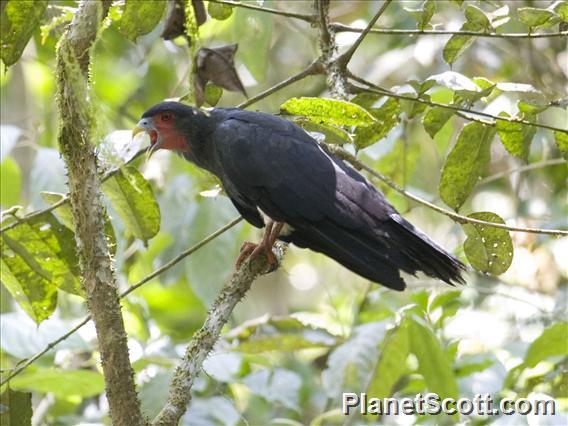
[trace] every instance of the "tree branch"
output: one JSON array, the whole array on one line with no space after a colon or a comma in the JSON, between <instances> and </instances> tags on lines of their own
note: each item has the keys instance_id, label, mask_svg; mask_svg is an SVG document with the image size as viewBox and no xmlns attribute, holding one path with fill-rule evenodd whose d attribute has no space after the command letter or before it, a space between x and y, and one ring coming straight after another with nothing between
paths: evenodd
<instances>
[{"instance_id":1,"label":"tree branch","mask_svg":"<svg viewBox=\"0 0 568 426\"><path fill-rule=\"evenodd\" d=\"M354 43L350 46L348 50L343 53L337 60L340 66L346 67L357 49L371 30L374 25L377 21L382 15L392 0L384 0L383 4L379 10L371 20ZM330 26L332 29L334 24L330 24Z\"/></svg>"},{"instance_id":2,"label":"tree branch","mask_svg":"<svg viewBox=\"0 0 568 426\"><path fill-rule=\"evenodd\" d=\"M244 8L278 15L302 20L309 23L313 23L316 18L314 15L310 15L284 11L276 9L259 6L253 4L233 1L225 0L210 0L211 2L223 4L231 6Z\"/></svg>"},{"instance_id":3,"label":"tree branch","mask_svg":"<svg viewBox=\"0 0 568 426\"><path fill-rule=\"evenodd\" d=\"M415 201L429 208L445 215L449 217L456 222L461 224L468 223L473 223L506 230L511 231L560 236L568 236L568 230L545 229L537 228L518 227L512 226L480 220L461 215L445 209L429 202L401 188L396 184L355 157L350 153L341 147L336 145L328 145L324 143L319 144L333 154L353 165L357 169L366 171L386 184L393 189L406 197Z\"/></svg>"},{"instance_id":4,"label":"tree branch","mask_svg":"<svg viewBox=\"0 0 568 426\"><path fill-rule=\"evenodd\" d=\"M480 111L471 110L453 105L449 105L422 99L418 97L397 94L389 90L382 88L371 83L360 77L356 76L349 72L349 77L358 82L366 85L369 88L364 88L351 84L350 89L353 93L362 92L368 92L375 93L394 98L420 103L431 106L452 110L458 112L461 117L471 121L480 121L480 120L470 116L469 114L489 118L493 120L506 121L506 122L522 124L534 127L541 128L568 134L568 129L564 129L547 125L528 121L521 119L498 116ZM485 124L494 125L494 122L482 121L481 122Z\"/></svg>"},{"instance_id":5,"label":"tree branch","mask_svg":"<svg viewBox=\"0 0 568 426\"><path fill-rule=\"evenodd\" d=\"M265 257L259 257L251 261L249 258L241 268L235 271L230 279L223 288L212 305L206 320L200 330L196 332L186 350L184 357L176 369L170 388L169 398L165 406L154 420L152 425L177 425L181 417L185 412L191 399L191 389L195 379L201 370L203 361L213 348L219 337L223 327L227 322L235 306L245 295L256 278L267 270L268 264ZM285 245L278 243L275 249L278 262L282 259L285 249Z\"/></svg>"},{"instance_id":6,"label":"tree branch","mask_svg":"<svg viewBox=\"0 0 568 426\"><path fill-rule=\"evenodd\" d=\"M562 165L566 165L566 160L559 158L554 159L546 160L511 169L500 172L487 177L482 179L478 183L479 185L486 184L515 173L521 173L532 170L551 166Z\"/></svg>"},{"instance_id":7,"label":"tree branch","mask_svg":"<svg viewBox=\"0 0 568 426\"><path fill-rule=\"evenodd\" d=\"M547 33L496 33L471 31L431 30L409 29L387 29L371 28L368 33L374 34L395 35L466 35L479 37L494 38L524 39L531 38L543 38L564 37L568 37L568 31L564 31ZM332 23L331 28L337 32L349 32L362 33L364 29L353 27L339 23Z\"/></svg>"},{"instance_id":8,"label":"tree branch","mask_svg":"<svg viewBox=\"0 0 568 426\"><path fill-rule=\"evenodd\" d=\"M83 0L80 4L67 30L58 44L56 76L57 84L57 104L60 116L59 146L68 172L68 184L83 286L86 293L88 308L94 320L103 371L111 421L116 425L143 425L147 423L141 412L134 381L134 373L130 362L126 336L111 259L104 231L105 212L101 200L100 183L95 152L90 140L93 123L92 111L88 102L90 52L95 42L103 14L102 3Z\"/></svg>"},{"instance_id":9,"label":"tree branch","mask_svg":"<svg viewBox=\"0 0 568 426\"><path fill-rule=\"evenodd\" d=\"M242 217L238 217L217 230L190 248L184 251L150 274L131 286L119 295L121 299L125 297L149 281L155 278L198 250L242 221ZM27 360L12 371L10 375L0 382L0 386L4 385L31 365L41 357L60 343L68 338L85 325L91 320L90 314L81 321L66 333L48 344L43 350Z\"/></svg>"}]
</instances>

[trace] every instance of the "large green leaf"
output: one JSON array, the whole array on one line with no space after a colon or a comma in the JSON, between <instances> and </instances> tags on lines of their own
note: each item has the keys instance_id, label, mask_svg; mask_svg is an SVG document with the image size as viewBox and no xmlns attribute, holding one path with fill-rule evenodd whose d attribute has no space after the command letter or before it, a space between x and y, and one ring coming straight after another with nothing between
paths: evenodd
<instances>
[{"instance_id":1,"label":"large green leaf","mask_svg":"<svg viewBox=\"0 0 568 426\"><path fill-rule=\"evenodd\" d=\"M281 105L281 111L286 114L304 116L316 123L320 123L339 126L369 126L377 122L369 112L357 104L345 101L332 99L307 97L291 98Z\"/></svg>"},{"instance_id":2,"label":"large green leaf","mask_svg":"<svg viewBox=\"0 0 568 426\"><path fill-rule=\"evenodd\" d=\"M541 361L553 356L564 356L568 355L568 322L559 322L545 329L542 333L530 346L525 356L524 364L530 368L534 367Z\"/></svg>"},{"instance_id":3,"label":"large green leaf","mask_svg":"<svg viewBox=\"0 0 568 426\"><path fill-rule=\"evenodd\" d=\"M556 144L560 153L565 160L568 160L568 134L565 132L558 131L554 131L554 133Z\"/></svg>"},{"instance_id":4,"label":"large green leaf","mask_svg":"<svg viewBox=\"0 0 568 426\"><path fill-rule=\"evenodd\" d=\"M546 9L542 9L530 7L526 7L520 8L517 11L519 19L529 27L531 31L537 27L549 27L559 22L560 18L554 11Z\"/></svg>"},{"instance_id":5,"label":"large green leaf","mask_svg":"<svg viewBox=\"0 0 568 426\"><path fill-rule=\"evenodd\" d=\"M536 133L536 127L514 122L512 122L501 120L496 120L496 126L497 132L505 148L510 154L527 162L533 137ZM505 112L500 115L510 117ZM530 121L535 117L525 117Z\"/></svg>"},{"instance_id":6,"label":"large green leaf","mask_svg":"<svg viewBox=\"0 0 568 426\"><path fill-rule=\"evenodd\" d=\"M474 223L467 223L462 225L467 236L467 238L464 243L464 250L467 257L472 266L477 270L481 272L496 276L506 272L512 263L514 247L508 231L507 230ZM478 212L468 215L468 217L489 222L505 224L501 217L494 213L490 212Z\"/></svg>"},{"instance_id":7,"label":"large green leaf","mask_svg":"<svg viewBox=\"0 0 568 426\"><path fill-rule=\"evenodd\" d=\"M454 398L458 398L458 386L454 375L452 363L448 359L438 339L431 329L419 319L408 315L407 320L409 322L410 350L416 357L418 361L418 372L424 377L428 390L438 394L441 398L445 398L449 397Z\"/></svg>"},{"instance_id":8,"label":"large green leaf","mask_svg":"<svg viewBox=\"0 0 568 426\"><path fill-rule=\"evenodd\" d=\"M422 122L425 129L432 139L433 139L455 112L450 109L439 107L432 107L424 116Z\"/></svg>"},{"instance_id":9,"label":"large green leaf","mask_svg":"<svg viewBox=\"0 0 568 426\"><path fill-rule=\"evenodd\" d=\"M18 61L36 28L38 27L47 7L48 0L36 0L34 1L10 1L5 6L2 12L0 20L0 34L1 56L2 60L6 66L12 65Z\"/></svg>"},{"instance_id":10,"label":"large green leaf","mask_svg":"<svg viewBox=\"0 0 568 426\"><path fill-rule=\"evenodd\" d=\"M403 9L410 13L414 17L417 22L417 28L423 30L429 28L429 23L436 10L436 6L434 0L425 0L419 8L415 9L407 7Z\"/></svg>"},{"instance_id":11,"label":"large green leaf","mask_svg":"<svg viewBox=\"0 0 568 426\"><path fill-rule=\"evenodd\" d=\"M235 351L250 353L262 353L273 350L292 351L309 348L321 348L330 347L336 344L337 338L324 329L310 326L303 323L298 319L290 317L278 317L272 318L265 316L254 320L248 321L237 328L230 331L224 338L232 343Z\"/></svg>"},{"instance_id":12,"label":"large green leaf","mask_svg":"<svg viewBox=\"0 0 568 426\"><path fill-rule=\"evenodd\" d=\"M450 38L444 47L443 52L443 59L451 66L471 45L476 40L477 36L455 34ZM479 25L467 22L461 26L460 31L480 31L484 28Z\"/></svg>"},{"instance_id":13,"label":"large green leaf","mask_svg":"<svg viewBox=\"0 0 568 426\"><path fill-rule=\"evenodd\" d=\"M468 197L486 168L490 160L490 145L495 134L495 128L477 122L473 122L464 126L453 149L449 154L443 168L439 187L439 191L442 199L445 203L457 211Z\"/></svg>"},{"instance_id":14,"label":"large green leaf","mask_svg":"<svg viewBox=\"0 0 568 426\"><path fill-rule=\"evenodd\" d=\"M59 370L43 368L39 368L34 370L29 369L14 378L10 380L10 385L13 389L32 391L43 393L52 393L57 397L64 398L68 398L72 396L77 396L85 398L94 396L100 394L104 391L104 380L102 374L96 371L84 370Z\"/></svg>"},{"instance_id":15,"label":"large green leaf","mask_svg":"<svg viewBox=\"0 0 568 426\"><path fill-rule=\"evenodd\" d=\"M383 104L378 107L364 106L367 110L376 120L376 122L367 127L357 127L354 140L357 149L361 149L367 147L384 138L399 122L399 115L401 111L399 102L393 98L386 98ZM359 102L363 102L355 98L354 101Z\"/></svg>"},{"instance_id":16,"label":"large green leaf","mask_svg":"<svg viewBox=\"0 0 568 426\"><path fill-rule=\"evenodd\" d=\"M207 8L208 13L213 19L220 20L226 20L232 15L233 11L233 7L229 5L220 3L213 2L209 1Z\"/></svg>"},{"instance_id":17,"label":"large green leaf","mask_svg":"<svg viewBox=\"0 0 568 426\"><path fill-rule=\"evenodd\" d=\"M306 118L301 117L294 120L294 122L300 126L305 130L309 132L313 132L321 134L325 137L325 142L329 144L335 144L339 145L348 144L352 143L353 141L350 134L341 128L336 126L323 124L314 122Z\"/></svg>"},{"instance_id":18,"label":"large green leaf","mask_svg":"<svg viewBox=\"0 0 568 426\"><path fill-rule=\"evenodd\" d=\"M151 239L159 232L160 226L160 212L159 207L154 197L153 192L149 184L136 168L130 167L125 167L102 184L103 191L107 196L132 235L145 241Z\"/></svg>"},{"instance_id":19,"label":"large green leaf","mask_svg":"<svg viewBox=\"0 0 568 426\"><path fill-rule=\"evenodd\" d=\"M410 341L408 321L403 319L400 325L388 331L382 343L381 347L379 360L376 366L370 383L366 391L368 394L378 398L386 398L392 395L394 386L402 375L406 373L405 362L410 352Z\"/></svg>"},{"instance_id":20,"label":"large green leaf","mask_svg":"<svg viewBox=\"0 0 568 426\"><path fill-rule=\"evenodd\" d=\"M165 0L126 0L123 13L120 20L119 29L128 39L135 41L140 36L147 34L153 30L160 21L167 3Z\"/></svg>"},{"instance_id":21,"label":"large green leaf","mask_svg":"<svg viewBox=\"0 0 568 426\"><path fill-rule=\"evenodd\" d=\"M31 426L32 422L32 394L27 392L20 392L7 387L0 397L0 422L2 426Z\"/></svg>"},{"instance_id":22,"label":"large green leaf","mask_svg":"<svg viewBox=\"0 0 568 426\"><path fill-rule=\"evenodd\" d=\"M49 316L56 307L57 287L74 294L83 294L78 277L79 273L78 259L73 232L59 222L52 213L48 212L34 217L7 230L2 233L1 249L2 269L1 273L2 282L22 308L38 323Z\"/></svg>"}]
</instances>

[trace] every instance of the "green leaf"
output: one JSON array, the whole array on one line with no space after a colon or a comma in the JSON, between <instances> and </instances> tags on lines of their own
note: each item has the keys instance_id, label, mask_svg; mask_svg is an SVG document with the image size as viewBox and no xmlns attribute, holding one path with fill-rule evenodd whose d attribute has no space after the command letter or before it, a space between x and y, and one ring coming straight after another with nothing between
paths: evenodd
<instances>
[{"instance_id":1,"label":"green leaf","mask_svg":"<svg viewBox=\"0 0 568 426\"><path fill-rule=\"evenodd\" d=\"M291 98L281 105L281 112L284 114L304 116L316 123L340 126L369 126L377 122L370 113L358 105L350 102L340 100L308 97L302 97L300 98Z\"/></svg>"},{"instance_id":2,"label":"green leaf","mask_svg":"<svg viewBox=\"0 0 568 426\"><path fill-rule=\"evenodd\" d=\"M538 114L546 110L550 105L548 104L541 104L520 100L517 104L519 111L523 113L523 116L533 116Z\"/></svg>"},{"instance_id":3,"label":"green leaf","mask_svg":"<svg viewBox=\"0 0 568 426\"><path fill-rule=\"evenodd\" d=\"M2 60L7 67L12 65L18 61L22 54L27 44L35 30L39 25L47 7L48 0L37 0L35 1L10 1L5 5L0 18L0 34L1 56Z\"/></svg>"},{"instance_id":4,"label":"green leaf","mask_svg":"<svg viewBox=\"0 0 568 426\"><path fill-rule=\"evenodd\" d=\"M257 319L248 321L227 333L224 338L230 342L235 351L250 353L262 353L275 350L293 352L297 350L309 348L322 348L334 346L337 342L337 338L324 329L310 326L293 317L272 317L264 316Z\"/></svg>"},{"instance_id":5,"label":"green leaf","mask_svg":"<svg viewBox=\"0 0 568 426\"><path fill-rule=\"evenodd\" d=\"M204 97L205 101L208 105L212 107L216 106L223 94L223 89L220 87L213 84L207 84L205 88L205 92ZM209 4L214 4L213 2Z\"/></svg>"},{"instance_id":6,"label":"green leaf","mask_svg":"<svg viewBox=\"0 0 568 426\"><path fill-rule=\"evenodd\" d=\"M440 107L432 107L424 116L422 122L425 129L432 139L433 139L454 113L453 110Z\"/></svg>"},{"instance_id":7,"label":"green leaf","mask_svg":"<svg viewBox=\"0 0 568 426\"><path fill-rule=\"evenodd\" d=\"M554 133L556 144L560 153L565 160L568 160L568 134L565 132L558 131L554 131Z\"/></svg>"},{"instance_id":8,"label":"green leaf","mask_svg":"<svg viewBox=\"0 0 568 426\"><path fill-rule=\"evenodd\" d=\"M495 276L499 275L507 271L512 262L514 249L508 230L497 228L485 225L473 223L464 223L462 226L468 238L464 241L464 251L471 265L478 271ZM476 212L468 215L468 217L489 222L505 224L504 220L496 214L491 212Z\"/></svg>"},{"instance_id":9,"label":"green leaf","mask_svg":"<svg viewBox=\"0 0 568 426\"><path fill-rule=\"evenodd\" d=\"M55 209L54 212L57 217L62 224L74 232L73 218L70 204L67 202ZM113 257L116 253L117 243L115 231L107 214L105 212L105 222L104 229L110 253ZM46 191L42 191L40 194L44 201L51 205L53 205L61 201L65 196L64 194Z\"/></svg>"},{"instance_id":10,"label":"green leaf","mask_svg":"<svg viewBox=\"0 0 568 426\"><path fill-rule=\"evenodd\" d=\"M10 380L10 386L15 389L20 390L34 391L41 393L52 393L57 397L66 399L72 396L77 396L86 398L101 394L104 390L104 380L102 374L96 371L84 370L60 370L43 368L39 368L35 370L27 370L14 378Z\"/></svg>"},{"instance_id":11,"label":"green leaf","mask_svg":"<svg viewBox=\"0 0 568 426\"><path fill-rule=\"evenodd\" d=\"M473 5L469 4L465 9L464 14L466 18L468 23L473 26L479 28L486 30L491 28L491 22L489 17L479 8Z\"/></svg>"},{"instance_id":12,"label":"green leaf","mask_svg":"<svg viewBox=\"0 0 568 426\"><path fill-rule=\"evenodd\" d=\"M408 326L408 321L403 319L400 325L388 331L382 343L379 360L376 366L371 380L366 392L374 397L381 398L390 397L393 393L393 388L402 375L405 374L405 361L410 352L410 346Z\"/></svg>"},{"instance_id":13,"label":"green leaf","mask_svg":"<svg viewBox=\"0 0 568 426\"><path fill-rule=\"evenodd\" d=\"M476 39L476 36L464 35L455 34L450 38L444 47L443 52L443 58L445 62L451 65L467 50ZM466 21L461 27L460 31L480 31L484 28Z\"/></svg>"},{"instance_id":14,"label":"green leaf","mask_svg":"<svg viewBox=\"0 0 568 426\"><path fill-rule=\"evenodd\" d=\"M434 14L436 9L435 2L432 0L425 0L419 9L413 9L406 7L403 8L408 12L414 17L417 22L417 27L422 30L426 29L431 19Z\"/></svg>"},{"instance_id":15,"label":"green leaf","mask_svg":"<svg viewBox=\"0 0 568 426\"><path fill-rule=\"evenodd\" d=\"M386 176L392 180L404 186L410 179L416 167L417 161L420 155L421 144L403 140L397 140L391 150L378 161L378 169ZM390 188L385 193L390 194Z\"/></svg>"},{"instance_id":16,"label":"green leaf","mask_svg":"<svg viewBox=\"0 0 568 426\"><path fill-rule=\"evenodd\" d=\"M2 426L31 426L32 422L32 394L27 392L20 392L7 387L0 397L0 402L1 406L0 411L0 422Z\"/></svg>"},{"instance_id":17,"label":"green leaf","mask_svg":"<svg viewBox=\"0 0 568 426\"><path fill-rule=\"evenodd\" d=\"M120 20L119 31L123 34L130 40L135 42L138 37L149 33L155 28L160 21L166 6L166 0L155 0L151 1L145 0L126 0L123 13Z\"/></svg>"},{"instance_id":18,"label":"green leaf","mask_svg":"<svg viewBox=\"0 0 568 426\"><path fill-rule=\"evenodd\" d=\"M209 1L207 9L210 16L214 19L222 21L228 19L232 15L233 11L233 7L229 5L218 3L213 2Z\"/></svg>"},{"instance_id":19,"label":"green leaf","mask_svg":"<svg viewBox=\"0 0 568 426\"><path fill-rule=\"evenodd\" d=\"M490 160L490 146L495 134L495 128L476 122L472 122L464 126L453 149L449 154L443 167L439 188L440 196L444 202L455 210L458 210L469 196Z\"/></svg>"},{"instance_id":20,"label":"green leaf","mask_svg":"<svg viewBox=\"0 0 568 426\"><path fill-rule=\"evenodd\" d=\"M492 358L487 358L480 361L474 362L461 362L456 368L456 376L461 377L465 377L478 372L481 372L492 366L495 362Z\"/></svg>"},{"instance_id":21,"label":"green leaf","mask_svg":"<svg viewBox=\"0 0 568 426\"><path fill-rule=\"evenodd\" d=\"M554 10L560 17L564 22L568 23L568 2L564 1L562 1L557 4Z\"/></svg>"},{"instance_id":22,"label":"green leaf","mask_svg":"<svg viewBox=\"0 0 568 426\"><path fill-rule=\"evenodd\" d=\"M338 127L331 125L316 123L305 118L298 118L293 121L300 126L308 132L312 132L322 134L325 138L325 142L329 144L343 145L353 143L353 140L350 134L344 130Z\"/></svg>"},{"instance_id":23,"label":"green leaf","mask_svg":"<svg viewBox=\"0 0 568 426\"><path fill-rule=\"evenodd\" d=\"M418 361L418 372L424 377L428 390L437 394L442 398L452 397L456 398L459 392L455 376L454 376L452 363L449 361L436 336L430 328L420 320L414 317L408 316L406 321L409 321L410 350L416 357Z\"/></svg>"},{"instance_id":24,"label":"green leaf","mask_svg":"<svg viewBox=\"0 0 568 426\"><path fill-rule=\"evenodd\" d=\"M376 121L374 124L366 127L357 127L355 133L354 142L357 149L361 149L369 146L379 141L388 135L391 130L400 122L399 115L401 111L399 102L393 98L387 98L383 104L377 108L367 108L367 111L373 116Z\"/></svg>"},{"instance_id":25,"label":"green leaf","mask_svg":"<svg viewBox=\"0 0 568 426\"><path fill-rule=\"evenodd\" d=\"M18 204L20 196L22 180L20 168L14 159L8 156L0 165L0 205L5 208Z\"/></svg>"},{"instance_id":26,"label":"green leaf","mask_svg":"<svg viewBox=\"0 0 568 426\"><path fill-rule=\"evenodd\" d=\"M559 322L545 329L542 333L531 345L527 351L524 362L525 365L531 368L536 366L541 361L553 356L564 356L568 355L568 346L566 342L568 342L568 322Z\"/></svg>"},{"instance_id":27,"label":"green leaf","mask_svg":"<svg viewBox=\"0 0 568 426\"><path fill-rule=\"evenodd\" d=\"M453 71L445 71L445 72L438 74L430 76L426 81L433 81L438 85L446 87L455 91L462 91L479 92L480 90L478 86L471 79L464 75L460 73Z\"/></svg>"},{"instance_id":28,"label":"green leaf","mask_svg":"<svg viewBox=\"0 0 568 426\"><path fill-rule=\"evenodd\" d=\"M518 15L520 20L528 26L531 30L537 27L545 26L549 27L559 22L560 18L555 12L547 9L543 9L528 7L524 7L517 10Z\"/></svg>"},{"instance_id":29,"label":"green leaf","mask_svg":"<svg viewBox=\"0 0 568 426\"><path fill-rule=\"evenodd\" d=\"M518 123L500 120L496 120L496 128L499 136L505 148L510 154L527 162L533 137L536 133L536 127ZM509 117L509 114L502 112L501 116ZM530 120L532 118L526 118Z\"/></svg>"},{"instance_id":30,"label":"green leaf","mask_svg":"<svg viewBox=\"0 0 568 426\"><path fill-rule=\"evenodd\" d=\"M160 226L160 212L159 207L154 197L153 192L147 180L141 175L139 171L132 167L125 167L102 184L103 191L107 196L125 224L131 234L136 237L146 241L152 238L159 232Z\"/></svg>"}]
</instances>

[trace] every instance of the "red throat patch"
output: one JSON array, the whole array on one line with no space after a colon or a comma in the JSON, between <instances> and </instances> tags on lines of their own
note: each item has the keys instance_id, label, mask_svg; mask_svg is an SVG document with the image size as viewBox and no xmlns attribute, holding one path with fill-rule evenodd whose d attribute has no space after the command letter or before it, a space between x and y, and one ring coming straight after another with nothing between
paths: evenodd
<instances>
[{"instance_id":1,"label":"red throat patch","mask_svg":"<svg viewBox=\"0 0 568 426\"><path fill-rule=\"evenodd\" d=\"M189 152L189 147L187 142L183 135L179 133L171 121L167 123L162 123L158 122L156 125L157 132L159 135L162 142L159 148L178 151L183 152ZM156 140L155 142L152 134L149 134L153 145L157 141L157 133L156 135Z\"/></svg>"}]
</instances>

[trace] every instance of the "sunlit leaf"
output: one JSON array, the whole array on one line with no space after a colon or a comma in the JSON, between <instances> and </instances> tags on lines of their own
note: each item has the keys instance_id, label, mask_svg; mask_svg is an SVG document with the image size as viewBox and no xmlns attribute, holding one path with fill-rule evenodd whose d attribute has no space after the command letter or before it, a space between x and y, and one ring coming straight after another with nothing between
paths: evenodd
<instances>
[{"instance_id":1,"label":"sunlit leaf","mask_svg":"<svg viewBox=\"0 0 568 426\"><path fill-rule=\"evenodd\" d=\"M410 350L416 357L418 361L418 372L424 377L428 390L436 393L442 398L451 397L456 398L459 392L452 365L442 348L438 339L431 329L417 318L409 315L406 319L409 323L409 332Z\"/></svg>"},{"instance_id":2,"label":"sunlit leaf","mask_svg":"<svg viewBox=\"0 0 568 426\"><path fill-rule=\"evenodd\" d=\"M310 326L303 323L297 319L289 317L281 317L271 318L267 316L254 320L248 321L235 329L231 330L224 338L233 344L236 351L249 353L262 353L275 350L286 351L294 351L309 348L320 348L330 347L336 344L337 339L326 330Z\"/></svg>"},{"instance_id":3,"label":"sunlit leaf","mask_svg":"<svg viewBox=\"0 0 568 426\"><path fill-rule=\"evenodd\" d=\"M223 89L220 87L213 84L208 84L205 88L204 99L205 101L208 105L213 107L217 105L223 94Z\"/></svg>"},{"instance_id":4,"label":"sunlit leaf","mask_svg":"<svg viewBox=\"0 0 568 426\"><path fill-rule=\"evenodd\" d=\"M476 40L477 36L454 34L448 41L444 47L443 52L443 60L451 66L471 45ZM461 26L460 31L481 31L484 27L467 22Z\"/></svg>"},{"instance_id":5,"label":"sunlit leaf","mask_svg":"<svg viewBox=\"0 0 568 426\"><path fill-rule=\"evenodd\" d=\"M471 79L464 75L454 71L445 71L445 72L438 74L430 76L426 81L435 81L438 85L446 87L455 91L460 90L470 91L475 92L479 92L480 90L478 86Z\"/></svg>"},{"instance_id":6,"label":"sunlit leaf","mask_svg":"<svg viewBox=\"0 0 568 426\"><path fill-rule=\"evenodd\" d=\"M501 120L496 120L496 128L499 136L505 148L510 154L527 162L533 137L536 133L536 127L523 124ZM505 113L501 113L501 116L509 117L509 115Z\"/></svg>"},{"instance_id":7,"label":"sunlit leaf","mask_svg":"<svg viewBox=\"0 0 568 426\"><path fill-rule=\"evenodd\" d=\"M102 374L98 372L89 370L58 370L49 368L39 368L34 370L27 370L14 378L10 380L10 385L13 389L32 391L43 393L53 393L56 397L65 398L72 396L79 396L85 398L94 396L100 394L104 391L104 380Z\"/></svg>"},{"instance_id":8,"label":"sunlit leaf","mask_svg":"<svg viewBox=\"0 0 568 426\"><path fill-rule=\"evenodd\" d=\"M393 98L387 98L385 102L380 106L376 108L367 108L367 111L375 118L376 122L370 126L364 127L357 127L354 140L357 149L361 149L371 145L387 136L389 133L400 121L399 117L401 110L399 102Z\"/></svg>"},{"instance_id":9,"label":"sunlit leaf","mask_svg":"<svg viewBox=\"0 0 568 426\"><path fill-rule=\"evenodd\" d=\"M22 181L21 173L19 165L10 157L8 157L0 163L0 204L4 209L19 203Z\"/></svg>"},{"instance_id":10,"label":"sunlit leaf","mask_svg":"<svg viewBox=\"0 0 568 426\"><path fill-rule=\"evenodd\" d=\"M468 362L463 362L463 360L458 364L455 372L457 377L465 377L471 375L475 373L481 372L492 366L495 362L492 358L487 358L482 360L473 362L472 361Z\"/></svg>"},{"instance_id":11,"label":"sunlit leaf","mask_svg":"<svg viewBox=\"0 0 568 426\"><path fill-rule=\"evenodd\" d=\"M433 139L454 113L454 111L450 109L439 107L432 107L424 116L422 122L425 129L432 139Z\"/></svg>"},{"instance_id":12,"label":"sunlit leaf","mask_svg":"<svg viewBox=\"0 0 568 426\"><path fill-rule=\"evenodd\" d=\"M220 3L212 2L208 2L207 10L209 14L213 19L220 20L226 20L232 15L233 11L233 7L229 5Z\"/></svg>"},{"instance_id":13,"label":"sunlit leaf","mask_svg":"<svg viewBox=\"0 0 568 426\"><path fill-rule=\"evenodd\" d=\"M530 7L525 7L517 9L517 12L520 20L530 28L531 32L533 28L545 26L549 27L559 22L560 18L554 11L546 9L542 9Z\"/></svg>"},{"instance_id":14,"label":"sunlit leaf","mask_svg":"<svg viewBox=\"0 0 568 426\"><path fill-rule=\"evenodd\" d=\"M154 197L153 192L149 184L140 173L134 167L125 167L103 183L102 188L116 210L132 235L145 241L154 237L158 232L160 228L160 212L159 207Z\"/></svg>"},{"instance_id":15,"label":"sunlit leaf","mask_svg":"<svg viewBox=\"0 0 568 426\"><path fill-rule=\"evenodd\" d=\"M0 20L0 33L1 55L2 60L6 66L12 65L18 61L22 54L27 44L35 30L39 25L47 7L48 0L37 0L35 1L11 1L7 3L3 9Z\"/></svg>"},{"instance_id":16,"label":"sunlit leaf","mask_svg":"<svg viewBox=\"0 0 568 426\"><path fill-rule=\"evenodd\" d=\"M281 105L281 110L284 114L304 116L316 123L327 124L341 126L369 126L377 122L369 112L360 106L350 102L339 100L322 98L303 97L299 98L291 98Z\"/></svg>"},{"instance_id":17,"label":"sunlit leaf","mask_svg":"<svg viewBox=\"0 0 568 426\"><path fill-rule=\"evenodd\" d=\"M510 11L508 5L504 5L503 7L499 8L494 11L487 14L491 22L491 28L495 29L505 24L511 20L509 15Z\"/></svg>"},{"instance_id":18,"label":"sunlit leaf","mask_svg":"<svg viewBox=\"0 0 568 426\"><path fill-rule=\"evenodd\" d=\"M554 10L560 17L565 23L568 23L568 2L564 1L556 2L556 6Z\"/></svg>"},{"instance_id":19,"label":"sunlit leaf","mask_svg":"<svg viewBox=\"0 0 568 426\"><path fill-rule=\"evenodd\" d=\"M153 30L160 21L166 6L166 0L155 0L151 1L143 0L126 0L123 13L120 21L119 30L130 40L135 41L140 36L147 34Z\"/></svg>"},{"instance_id":20,"label":"sunlit leaf","mask_svg":"<svg viewBox=\"0 0 568 426\"><path fill-rule=\"evenodd\" d=\"M0 417L2 426L25 426L32 425L32 416L33 412L32 407L32 394L27 392L20 392L6 387L0 398Z\"/></svg>"},{"instance_id":21,"label":"sunlit leaf","mask_svg":"<svg viewBox=\"0 0 568 426\"><path fill-rule=\"evenodd\" d=\"M485 169L490 160L490 145L495 134L495 128L476 122L472 122L464 126L453 149L449 154L443 168L439 188L440 196L445 203L457 211L468 197Z\"/></svg>"},{"instance_id":22,"label":"sunlit leaf","mask_svg":"<svg viewBox=\"0 0 568 426\"><path fill-rule=\"evenodd\" d=\"M410 352L410 341L408 321L402 320L401 324L388 331L383 341L381 346L379 359L366 392L374 397L381 398L391 397L393 388L396 383L405 372L405 361Z\"/></svg>"},{"instance_id":23,"label":"sunlit leaf","mask_svg":"<svg viewBox=\"0 0 568 426\"><path fill-rule=\"evenodd\" d=\"M533 116L538 114L546 110L550 105L548 104L542 104L520 100L519 100L517 104L520 112L525 116Z\"/></svg>"},{"instance_id":24,"label":"sunlit leaf","mask_svg":"<svg viewBox=\"0 0 568 426\"><path fill-rule=\"evenodd\" d=\"M491 23L490 18L486 15L484 11L477 7L471 4L468 4L464 12L467 22L476 27L482 28L482 29L486 30L491 27Z\"/></svg>"},{"instance_id":25,"label":"sunlit leaf","mask_svg":"<svg viewBox=\"0 0 568 426\"><path fill-rule=\"evenodd\" d=\"M553 356L564 356L568 355L568 345L565 343L568 342L568 322L559 322L545 329L539 337L532 342L525 356L524 364L529 367L534 367L541 361Z\"/></svg>"},{"instance_id":26,"label":"sunlit leaf","mask_svg":"<svg viewBox=\"0 0 568 426\"><path fill-rule=\"evenodd\" d=\"M556 144L560 153L565 160L568 160L568 134L565 132L558 131L554 131L554 133Z\"/></svg>"},{"instance_id":27,"label":"sunlit leaf","mask_svg":"<svg viewBox=\"0 0 568 426\"><path fill-rule=\"evenodd\" d=\"M507 230L476 223L466 223L462 225L467 237L464 243L464 251L471 265L477 270L484 273L495 276L499 275L507 271L512 262L514 249L511 238ZM505 223L501 217L494 213L490 212L476 212L468 215L468 217L489 222L504 224Z\"/></svg>"}]
</instances>

